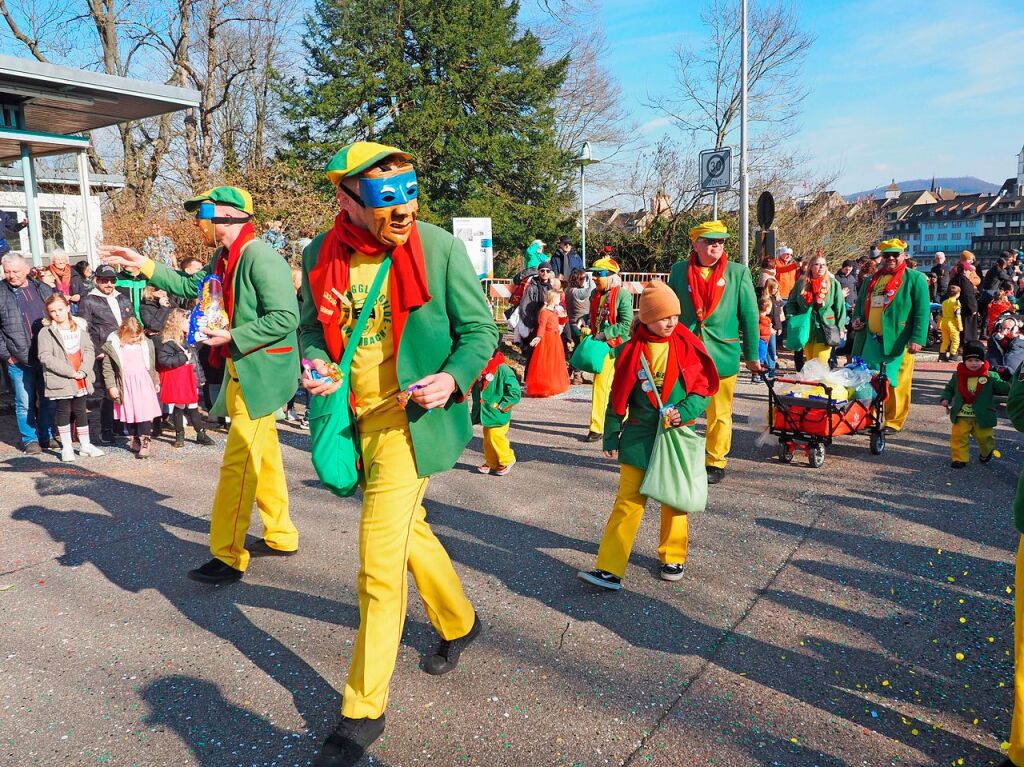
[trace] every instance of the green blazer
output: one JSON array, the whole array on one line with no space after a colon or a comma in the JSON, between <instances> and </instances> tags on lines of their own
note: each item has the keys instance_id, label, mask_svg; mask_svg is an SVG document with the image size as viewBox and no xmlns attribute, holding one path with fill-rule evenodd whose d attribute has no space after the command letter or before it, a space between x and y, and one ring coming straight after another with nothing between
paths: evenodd
<instances>
[{"instance_id":1,"label":"green blazer","mask_svg":"<svg viewBox=\"0 0 1024 767\"><path fill-rule=\"evenodd\" d=\"M248 414L253 419L264 417L282 408L295 394L300 368L296 329L300 318L290 268L286 261L269 245L257 238L246 245L241 254L234 276L234 305L229 353L234 364ZM165 265L153 262L152 284L172 294L187 298L197 298L202 279L214 272L218 258L226 257L227 248L219 248L206 268L191 276L170 270ZM226 386L222 386L217 401L209 412L213 416L226 416Z\"/></svg>"},{"instance_id":2,"label":"green blazer","mask_svg":"<svg viewBox=\"0 0 1024 767\"><path fill-rule=\"evenodd\" d=\"M727 378L738 374L741 355L741 344L740 337L742 333L742 358L747 361L757 361L759 341L759 313L751 275L747 267L735 262L727 262L725 274L726 285L723 297L715 311L702 324L698 322L690 294L688 279L688 259L675 262L671 270L668 284L678 296L681 306L680 320L702 340L714 362L720 378Z\"/></svg>"},{"instance_id":3,"label":"green blazer","mask_svg":"<svg viewBox=\"0 0 1024 767\"><path fill-rule=\"evenodd\" d=\"M807 343L813 341L820 344L825 342L823 326L837 327L842 331L846 324L846 304L841 285L831 274L829 280L829 290L824 304L820 309L812 310L812 306L808 304L802 292L805 286L806 277L799 279L790 294L785 307L786 316L790 317L810 312L810 331Z\"/></svg>"},{"instance_id":4,"label":"green blazer","mask_svg":"<svg viewBox=\"0 0 1024 767\"><path fill-rule=\"evenodd\" d=\"M927 343L927 334L930 321L930 297L926 278L924 274L908 267L905 273L904 282L883 315L883 327L881 353L887 363L902 355L909 343L914 342L924 347ZM869 359L879 347L875 344L864 346L868 332L866 328L857 333L853 349L855 355L867 354L865 361L876 370L883 359ZM868 314L866 310L867 296L870 280L865 280L859 292L852 316L853 320L860 319L867 325Z\"/></svg>"},{"instance_id":5,"label":"green blazer","mask_svg":"<svg viewBox=\"0 0 1024 767\"><path fill-rule=\"evenodd\" d=\"M1010 385L1002 380L993 370L986 377L988 382L978 387L974 404L975 419L978 426L985 428L995 427L997 422L997 407L993 400L994 394L1007 395L1010 391ZM957 375L955 372L942 391L942 398L951 402L949 415L952 423L956 423L957 415L964 403L957 384Z\"/></svg>"},{"instance_id":6,"label":"green blazer","mask_svg":"<svg viewBox=\"0 0 1024 767\"><path fill-rule=\"evenodd\" d=\"M473 402L471 416L472 422L481 424L486 428L501 427L511 422L511 408L521 400L521 388L515 372L506 364L501 364L495 371L494 378L488 385L486 389L482 390L479 379L473 386Z\"/></svg>"},{"instance_id":7,"label":"green blazer","mask_svg":"<svg viewBox=\"0 0 1024 767\"><path fill-rule=\"evenodd\" d=\"M613 339L618 338L624 341L628 340L631 334L633 315L633 304L631 295L623 286L618 289L616 305L616 324L609 324L607 328L597 328L597 332L603 332L606 339ZM591 317L591 324L596 323L597 317Z\"/></svg>"},{"instance_id":8,"label":"green blazer","mask_svg":"<svg viewBox=\"0 0 1024 767\"><path fill-rule=\"evenodd\" d=\"M625 418L613 412L610 402L606 413L603 446L605 451L618 450L620 463L646 470L649 463L661 417L642 388L639 379L631 391ZM710 401L709 397L686 393L684 382L680 377L665 404L675 404L684 424L690 422L704 413Z\"/></svg>"},{"instance_id":9,"label":"green blazer","mask_svg":"<svg viewBox=\"0 0 1024 767\"><path fill-rule=\"evenodd\" d=\"M1015 371L1010 387L1009 396L1007 402L1007 414L1014 427L1019 431L1024 431L1024 378L1024 364ZM1021 472L1013 504L1014 524L1018 531L1024 534L1024 471Z\"/></svg>"},{"instance_id":10,"label":"green blazer","mask_svg":"<svg viewBox=\"0 0 1024 767\"><path fill-rule=\"evenodd\" d=\"M497 347L498 331L485 300L481 284L469 259L463 242L442 229L419 221L417 225L424 253L430 301L410 312L397 350L399 386L404 389L422 377L445 371L454 377L459 393L467 394ZM426 411L411 401L406 409L419 477L424 477L451 469L473 435L466 399L455 394L445 407ZM299 337L304 357L329 361L321 323L317 316L317 303L311 292L309 274L317 265L324 236L320 234L303 250L302 306Z\"/></svg>"}]
</instances>

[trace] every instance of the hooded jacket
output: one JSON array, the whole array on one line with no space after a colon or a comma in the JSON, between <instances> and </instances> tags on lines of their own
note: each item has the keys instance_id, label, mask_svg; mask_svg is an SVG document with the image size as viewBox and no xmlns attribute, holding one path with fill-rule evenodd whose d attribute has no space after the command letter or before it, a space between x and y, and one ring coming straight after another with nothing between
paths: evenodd
<instances>
[{"instance_id":1,"label":"hooded jacket","mask_svg":"<svg viewBox=\"0 0 1024 767\"><path fill-rule=\"evenodd\" d=\"M53 326L51 320L45 319L38 336L38 357L44 373L45 397L52 399L59 399L77 396L78 388L75 379L75 370L68 359L67 352L59 329ZM80 348L82 357L80 370L86 373L87 394L94 394L95 374L94 367L95 351L86 322L79 317L72 316L71 320L81 332Z\"/></svg>"}]
</instances>

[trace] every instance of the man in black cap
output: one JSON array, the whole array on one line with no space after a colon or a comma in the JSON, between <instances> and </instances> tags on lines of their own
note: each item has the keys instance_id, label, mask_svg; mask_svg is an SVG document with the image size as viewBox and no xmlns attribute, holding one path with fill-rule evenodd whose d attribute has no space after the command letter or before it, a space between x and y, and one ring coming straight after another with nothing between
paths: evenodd
<instances>
[{"instance_id":1,"label":"man in black cap","mask_svg":"<svg viewBox=\"0 0 1024 767\"><path fill-rule=\"evenodd\" d=\"M563 236L559 240L554 253L550 259L553 272L557 277L568 280L574 270L584 270L583 259L572 245L569 237Z\"/></svg>"},{"instance_id":2,"label":"man in black cap","mask_svg":"<svg viewBox=\"0 0 1024 767\"><path fill-rule=\"evenodd\" d=\"M100 351L109 336L116 331L125 318L132 315L134 310L130 298L116 289L118 277L117 271L111 266L102 263L94 272L95 288L80 300L79 307L79 316L87 323L89 334L96 352L95 368L97 381L102 381L102 361L104 354ZM109 446L114 444L114 427L113 402L104 391L101 406L99 410L99 435L92 434L93 439L100 444ZM90 408L90 412L95 413L94 409ZM95 432L94 423L91 429Z\"/></svg>"}]
</instances>

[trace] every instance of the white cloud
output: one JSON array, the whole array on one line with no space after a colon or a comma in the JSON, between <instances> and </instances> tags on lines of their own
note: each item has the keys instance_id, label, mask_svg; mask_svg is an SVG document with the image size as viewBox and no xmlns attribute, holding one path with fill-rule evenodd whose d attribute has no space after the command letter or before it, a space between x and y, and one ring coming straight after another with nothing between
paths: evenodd
<instances>
[{"instance_id":1,"label":"white cloud","mask_svg":"<svg viewBox=\"0 0 1024 767\"><path fill-rule=\"evenodd\" d=\"M666 127L672 124L671 118L662 116L651 119L641 125L640 130L641 133L646 134Z\"/></svg>"}]
</instances>

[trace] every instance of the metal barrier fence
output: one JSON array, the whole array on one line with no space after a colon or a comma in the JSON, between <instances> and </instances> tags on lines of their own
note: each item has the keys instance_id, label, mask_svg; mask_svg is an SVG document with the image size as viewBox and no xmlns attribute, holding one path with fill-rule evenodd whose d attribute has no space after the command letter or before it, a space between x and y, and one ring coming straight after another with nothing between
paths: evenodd
<instances>
[{"instance_id":1,"label":"metal barrier fence","mask_svg":"<svg viewBox=\"0 0 1024 767\"><path fill-rule=\"evenodd\" d=\"M482 280L481 285L495 321L500 322L504 321L513 288L511 279L494 278ZM653 279L668 280L668 273L639 273L625 272L620 275L623 282L623 287L633 296L634 310L638 308L639 297L645 284Z\"/></svg>"}]
</instances>

